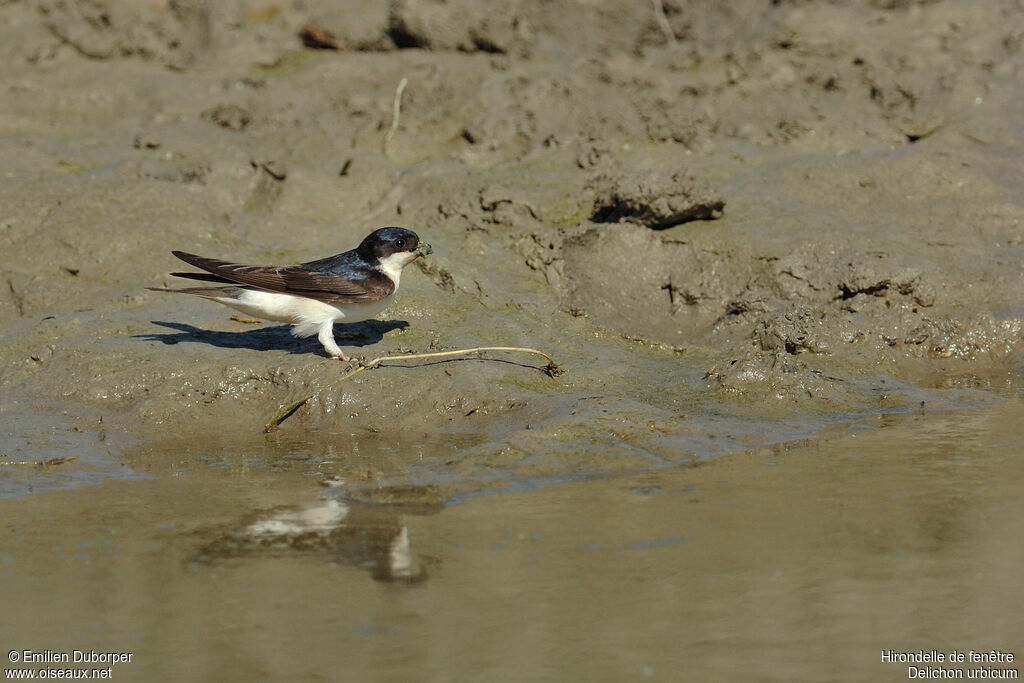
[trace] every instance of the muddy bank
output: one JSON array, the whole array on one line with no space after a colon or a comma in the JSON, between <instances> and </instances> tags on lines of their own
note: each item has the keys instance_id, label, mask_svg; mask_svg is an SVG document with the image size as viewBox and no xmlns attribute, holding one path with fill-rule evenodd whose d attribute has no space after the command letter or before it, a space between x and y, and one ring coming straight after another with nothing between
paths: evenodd
<instances>
[{"instance_id":1,"label":"muddy bank","mask_svg":"<svg viewBox=\"0 0 1024 683\"><path fill-rule=\"evenodd\" d=\"M552 379L516 359L379 369L326 391L285 425L310 441L467 437L452 466L466 468L459 490L686 461L762 442L785 441L860 414L985 401L1019 374L1024 250L1019 7L1014 2L821 4L664 2L662 14L632 3L516 2L484 15L473 2L335 5L331 3L6 3L0 9L5 110L0 117L0 240L4 453L10 457L73 434L96 435L82 449L118 465L111 440L216 436L248 442L279 406L331 383L342 369L324 358L315 341L293 339L284 328L235 322L225 308L146 292L169 281L172 248L255 263L297 263L348 249L374 227L409 226L434 245L435 254L404 279L398 301L380 320L339 331L339 343L362 357L497 344L542 348L568 370ZM57 406L51 432L12 425L37 406Z\"/></svg>"}]
</instances>

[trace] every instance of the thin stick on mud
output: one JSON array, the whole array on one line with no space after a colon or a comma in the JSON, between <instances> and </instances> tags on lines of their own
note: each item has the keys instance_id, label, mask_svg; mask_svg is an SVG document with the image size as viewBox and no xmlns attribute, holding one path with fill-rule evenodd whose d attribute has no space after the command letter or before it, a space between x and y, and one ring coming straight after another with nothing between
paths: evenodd
<instances>
[{"instance_id":1,"label":"thin stick on mud","mask_svg":"<svg viewBox=\"0 0 1024 683\"><path fill-rule=\"evenodd\" d=\"M57 457L42 461L18 461L0 460L0 466L8 466L35 467L43 469L60 465L77 460L77 456L68 456L64 457Z\"/></svg>"},{"instance_id":2,"label":"thin stick on mud","mask_svg":"<svg viewBox=\"0 0 1024 683\"><path fill-rule=\"evenodd\" d=\"M665 14L662 0L651 0L654 7L655 17L660 29L661 29L670 45L675 46L677 43L676 38Z\"/></svg>"},{"instance_id":3,"label":"thin stick on mud","mask_svg":"<svg viewBox=\"0 0 1024 683\"><path fill-rule=\"evenodd\" d=\"M394 97L393 110L393 117L391 125L383 140L382 149L386 152L388 144L398 128L401 114L401 100L404 90L408 83L408 79L403 77L397 86Z\"/></svg>"},{"instance_id":4,"label":"thin stick on mud","mask_svg":"<svg viewBox=\"0 0 1024 683\"><path fill-rule=\"evenodd\" d=\"M548 354L532 348L516 347L478 347L448 351L380 357L358 367L350 370L336 380L299 400L280 409L265 426L264 433L270 433L279 428L280 424L313 398L324 390L329 389L363 371L375 368L385 361L443 358L482 352L522 352L541 356L547 360L547 365L539 369L549 376L554 377L563 371Z\"/></svg>"}]
</instances>

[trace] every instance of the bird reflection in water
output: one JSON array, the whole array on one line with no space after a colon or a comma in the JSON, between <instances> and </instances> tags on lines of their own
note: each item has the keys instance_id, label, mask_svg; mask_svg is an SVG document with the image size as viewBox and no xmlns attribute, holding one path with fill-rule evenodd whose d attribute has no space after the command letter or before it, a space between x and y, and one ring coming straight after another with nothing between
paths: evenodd
<instances>
[{"instance_id":1,"label":"bird reflection in water","mask_svg":"<svg viewBox=\"0 0 1024 683\"><path fill-rule=\"evenodd\" d=\"M420 556L412 549L407 528L393 507L342 501L334 498L325 498L310 506L282 508L255 513L233 528L213 530L214 538L201 546L190 558L191 563L210 564L232 560L303 555L323 555L340 563L368 570L375 580L387 582L420 582L428 577L427 567L435 561ZM416 513L422 514L431 510L417 508Z\"/></svg>"}]
</instances>

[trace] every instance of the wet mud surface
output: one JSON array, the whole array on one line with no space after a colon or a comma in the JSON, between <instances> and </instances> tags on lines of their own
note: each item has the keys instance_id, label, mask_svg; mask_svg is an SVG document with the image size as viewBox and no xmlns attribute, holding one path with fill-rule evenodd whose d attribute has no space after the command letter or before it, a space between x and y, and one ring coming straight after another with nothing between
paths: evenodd
<instances>
[{"instance_id":1,"label":"wet mud surface","mask_svg":"<svg viewBox=\"0 0 1024 683\"><path fill-rule=\"evenodd\" d=\"M529 444L514 460L540 457L544 474L608 468L610 450L630 465L730 450L701 445L709 432L743 439L744 424L769 442L815 431L834 419L951 401L947 388L974 392L987 376L1020 370L1023 210L1020 203L1020 39L1011 26L1020 9L1008 1L971 9L948 3L869 5L664 4L663 13L607 3L515 3L486 16L472 3L368 3L341 11L329 3L117 4L23 2L4 5L3 223L3 410L12 417L39 404L68 411L57 429L104 433L117 440L255 433L281 405L326 388L285 426L312 439L340 434L475 434L483 447L460 450L468 463L499 456L501 442ZM436 247L405 280L398 301L379 321L339 329L340 342L363 358L494 344L543 348L569 372L552 380L515 362L467 361L376 371L333 387L340 370L309 340L295 340L282 326L246 324L213 304L162 297L144 289L167 283L173 248L253 262L296 262L347 249L371 229L388 224L409 225ZM4 443L9 458L33 435L12 430Z\"/></svg>"},{"instance_id":2,"label":"wet mud surface","mask_svg":"<svg viewBox=\"0 0 1024 683\"><path fill-rule=\"evenodd\" d=\"M198 516L169 503L162 522L198 535L174 556L201 572L252 562L292 562L292 551L366 568L381 582L422 583L436 562L411 548L400 510L435 515L572 486L596 491L618 477L672 476L724 456L797 443L880 416L937 420L971 411L996 411L1019 398L1024 324L1024 202L1021 9L1019 2L508 2L493 8L470 0L371 2L24 2L0 3L0 491L5 506L49 496L116 508L119 493L189 481ZM173 249L249 263L299 263L347 250L385 224L413 228L435 251L406 270L396 302L376 321L335 327L341 348L358 359L484 346L528 346L552 355L565 372L552 378L528 355L391 362L340 382L347 365L328 360L315 339L295 339L284 325L249 323L216 304L146 291L172 283ZM271 435L262 430L279 408L315 394Z\"/></svg>"}]
</instances>

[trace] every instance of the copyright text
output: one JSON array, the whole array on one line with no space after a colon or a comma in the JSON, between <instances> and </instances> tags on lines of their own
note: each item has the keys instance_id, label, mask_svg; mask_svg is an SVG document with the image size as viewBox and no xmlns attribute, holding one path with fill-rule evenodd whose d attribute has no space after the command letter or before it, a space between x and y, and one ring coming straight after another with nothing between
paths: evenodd
<instances>
[{"instance_id":1,"label":"copyright text","mask_svg":"<svg viewBox=\"0 0 1024 683\"><path fill-rule=\"evenodd\" d=\"M131 662L134 655L132 652L112 651L80 650L76 649L68 651L49 650L15 649L8 652L8 661L13 664L20 664L22 668L4 668L4 679L113 679L115 669L118 665ZM79 666L63 666L70 664Z\"/></svg>"}]
</instances>

